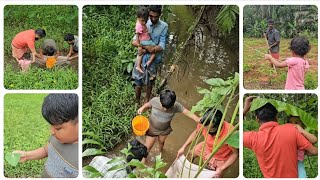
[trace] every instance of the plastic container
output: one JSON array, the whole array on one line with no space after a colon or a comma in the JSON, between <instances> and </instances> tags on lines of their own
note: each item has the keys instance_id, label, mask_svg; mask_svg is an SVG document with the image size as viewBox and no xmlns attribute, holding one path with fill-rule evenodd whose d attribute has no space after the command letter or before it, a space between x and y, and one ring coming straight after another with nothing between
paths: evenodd
<instances>
[{"instance_id":1,"label":"plastic container","mask_svg":"<svg viewBox=\"0 0 320 180\"><path fill-rule=\"evenodd\" d=\"M148 119L145 116L139 115L135 117L134 118L132 121L132 127L134 134L138 135L136 136L141 136L145 135L146 132L149 128L149 123Z\"/></svg>"}]
</instances>

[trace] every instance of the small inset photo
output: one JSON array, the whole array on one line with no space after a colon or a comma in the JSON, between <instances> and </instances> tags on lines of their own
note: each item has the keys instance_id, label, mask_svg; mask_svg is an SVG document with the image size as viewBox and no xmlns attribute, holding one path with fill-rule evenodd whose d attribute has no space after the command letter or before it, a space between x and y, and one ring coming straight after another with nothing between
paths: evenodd
<instances>
[{"instance_id":1,"label":"small inset photo","mask_svg":"<svg viewBox=\"0 0 320 180\"><path fill-rule=\"evenodd\" d=\"M50 6L38 5L8 5L4 7L4 88L9 89L36 89L40 90L47 89L57 89L61 90L72 89L77 89L78 85L78 52L79 48L78 27L78 6L54 5Z\"/></svg>"},{"instance_id":2,"label":"small inset photo","mask_svg":"<svg viewBox=\"0 0 320 180\"><path fill-rule=\"evenodd\" d=\"M77 94L6 94L4 98L4 176L10 178L74 178L78 176L78 98Z\"/></svg>"},{"instance_id":3,"label":"small inset photo","mask_svg":"<svg viewBox=\"0 0 320 180\"><path fill-rule=\"evenodd\" d=\"M244 6L243 33L243 84L245 89L265 89L306 90L313 90L317 88L318 84L318 10L317 6L305 5L272 5L261 5L253 6Z\"/></svg>"},{"instance_id":4,"label":"small inset photo","mask_svg":"<svg viewBox=\"0 0 320 180\"><path fill-rule=\"evenodd\" d=\"M316 94L246 94L244 97L244 105L243 114L244 118L243 123L243 177L250 178L316 178L318 174L318 98Z\"/></svg>"}]
</instances>

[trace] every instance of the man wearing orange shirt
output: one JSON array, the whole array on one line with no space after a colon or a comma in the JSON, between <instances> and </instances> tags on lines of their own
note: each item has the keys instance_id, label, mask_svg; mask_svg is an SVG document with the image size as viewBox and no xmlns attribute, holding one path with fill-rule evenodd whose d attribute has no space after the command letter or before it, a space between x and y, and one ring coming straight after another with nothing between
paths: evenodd
<instances>
[{"instance_id":1,"label":"man wearing orange shirt","mask_svg":"<svg viewBox=\"0 0 320 180\"><path fill-rule=\"evenodd\" d=\"M255 153L262 173L265 178L298 178L298 162L297 158L298 150L304 150L306 154L313 155L318 155L317 148L312 145L296 128L293 124L286 124L280 125L277 121L277 115L278 111L271 103L267 103L255 111L256 117L260 125L259 131L244 132L243 137L243 143L244 147L251 149ZM249 110L252 101L255 97L251 96L251 97L246 98L244 107L243 111L244 117Z\"/></svg>"},{"instance_id":2,"label":"man wearing orange shirt","mask_svg":"<svg viewBox=\"0 0 320 180\"><path fill-rule=\"evenodd\" d=\"M205 127L201 130L203 137L207 137L206 141L204 141L196 145L193 150L195 157L201 157L204 161L209 159L211 153L213 149L217 131L223 115L220 110L215 111L209 108L201 119L200 122L182 147L178 150L177 157L178 159L184 152L186 147L195 139L197 134L200 130L203 123ZM227 144L223 144L211 159L210 159L207 167L216 171L216 177L220 177L225 169L234 163L238 157L238 150L232 147ZM233 129L232 125L225 121L224 120L217 142L218 143ZM202 155L202 152L203 144L204 146L204 151ZM212 122L211 127L209 127L211 120ZM207 132L209 128L209 132Z\"/></svg>"},{"instance_id":3,"label":"man wearing orange shirt","mask_svg":"<svg viewBox=\"0 0 320 180\"><path fill-rule=\"evenodd\" d=\"M35 30L32 29L21 32L16 35L12 41L12 55L18 62L19 64L19 60L22 60L25 53L30 49L30 50L32 54L32 61L31 63L35 62L36 58L36 57L40 58L40 55L36 52L35 45L35 41L40 40L38 39L43 38L47 35L46 34L45 30L38 28L39 29Z\"/></svg>"}]
</instances>

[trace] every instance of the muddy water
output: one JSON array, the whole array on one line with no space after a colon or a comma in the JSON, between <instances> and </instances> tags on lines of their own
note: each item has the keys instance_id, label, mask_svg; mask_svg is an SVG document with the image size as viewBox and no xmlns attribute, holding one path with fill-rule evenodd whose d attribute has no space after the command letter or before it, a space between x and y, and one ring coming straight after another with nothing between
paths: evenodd
<instances>
[{"instance_id":1,"label":"muddy water","mask_svg":"<svg viewBox=\"0 0 320 180\"><path fill-rule=\"evenodd\" d=\"M176 92L177 97L177 101L190 110L198 101L202 99L202 95L197 92L196 87L208 88L209 86L203 81L209 78L214 78L218 77L224 79L234 75L234 72L238 72L238 58L237 49L230 49L223 40L215 37L211 37L209 32L206 27L200 25L189 42L181 58L177 64L177 68L168 80L166 87ZM162 76L166 76L166 72L172 64L175 59L176 47L181 43L185 42L188 37L188 30L195 20L197 15L193 14L193 10L187 6L170 6L170 11L165 20L169 26L169 39L164 58L164 66ZM167 138L162 155L162 157L168 165L161 170L165 173L175 159L178 149L182 146L196 126L195 122L182 114L176 114L171 124L173 131ZM126 146L127 142L135 138L142 142L145 142L145 137L137 137L131 136L129 140L125 141L112 150L108 152L107 156L112 157L119 155L119 151ZM239 163L237 160L232 166L225 171L223 177L238 177L239 169ZM149 155L146 162L147 165L154 165L155 156L159 155L158 147L158 143L156 142ZM231 117L231 110L233 110L237 102L235 99L231 104L229 113L226 118L227 122ZM86 164L90 161L88 160L83 162Z\"/></svg>"},{"instance_id":2,"label":"muddy water","mask_svg":"<svg viewBox=\"0 0 320 180\"><path fill-rule=\"evenodd\" d=\"M197 29L193 37L189 42L181 58L178 62L176 71L172 74L168 80L167 88L175 91L178 98L177 101L183 104L187 109L191 109L198 101L202 99L202 95L197 92L196 87L208 88L208 85L204 81L205 79L218 77L224 79L234 75L234 72L238 72L238 58L237 49L229 49L229 46L226 46L224 41L215 37L211 37L209 32L206 27L200 25ZM184 143L196 126L195 122L182 114L177 114L172 121L173 132L167 138L162 156L167 164L166 170L176 157L176 154L178 150ZM169 52L166 57L165 64L166 70L174 61L174 48L177 47L177 43L183 42L187 36L185 35L188 27L179 26L174 25L176 21L169 21L169 29L171 37L166 49L173 50L173 52ZM224 172L224 177L238 177L239 167L238 161ZM184 13L192 10L185 6L180 6L179 8L171 9L177 19L183 20L185 16ZM157 145L151 153L151 157L157 154ZM237 101L236 100L232 102L230 109L234 109ZM230 119L232 111L226 116L226 120Z\"/></svg>"}]
</instances>

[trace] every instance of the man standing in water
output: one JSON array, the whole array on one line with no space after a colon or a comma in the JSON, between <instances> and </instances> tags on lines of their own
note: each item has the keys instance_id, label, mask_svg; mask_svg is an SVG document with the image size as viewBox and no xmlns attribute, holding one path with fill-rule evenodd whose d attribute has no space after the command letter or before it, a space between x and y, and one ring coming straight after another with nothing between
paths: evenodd
<instances>
[{"instance_id":1,"label":"man standing in water","mask_svg":"<svg viewBox=\"0 0 320 180\"><path fill-rule=\"evenodd\" d=\"M280 34L278 30L273 27L274 25L274 21L271 19L269 19L268 22L268 28L264 34L264 36L268 41L268 51L270 51L273 58L279 60L280 57L279 52L280 46L279 48L280 40Z\"/></svg>"},{"instance_id":2,"label":"man standing in water","mask_svg":"<svg viewBox=\"0 0 320 180\"><path fill-rule=\"evenodd\" d=\"M135 47L138 47L138 53L143 55L142 60L142 66L147 68L143 73L139 73L136 69L136 63L133 69L132 76L135 81L135 90L136 102L139 106L140 102L142 85L146 85L146 95L144 100L144 104L149 102L157 71L157 68L162 60L162 53L165 48L168 28L168 24L160 19L160 16L162 12L162 5L150 5L149 8L149 19L146 25L150 34L150 39L157 45L152 47L145 47L140 45L135 34L132 43ZM156 55L153 62L149 62L150 57L151 53L155 53Z\"/></svg>"}]
</instances>

